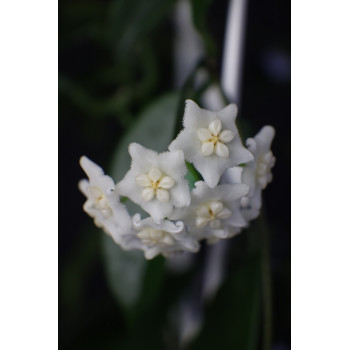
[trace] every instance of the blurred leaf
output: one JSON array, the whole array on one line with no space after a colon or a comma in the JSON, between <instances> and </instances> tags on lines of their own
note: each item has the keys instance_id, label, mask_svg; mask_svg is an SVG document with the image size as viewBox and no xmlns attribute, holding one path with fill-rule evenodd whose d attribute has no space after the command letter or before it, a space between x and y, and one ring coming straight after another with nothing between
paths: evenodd
<instances>
[{"instance_id":1,"label":"blurred leaf","mask_svg":"<svg viewBox=\"0 0 350 350\"><path fill-rule=\"evenodd\" d=\"M108 32L110 35L110 41L114 47L116 54L124 59L129 59L130 51L137 46L136 43L141 42L142 38L148 35L150 30L153 28L162 20L172 7L176 0L150 0L146 1L140 0L135 0L131 1L127 0L116 0L111 3Z\"/></svg>"},{"instance_id":2,"label":"blurred leaf","mask_svg":"<svg viewBox=\"0 0 350 350\"><path fill-rule=\"evenodd\" d=\"M95 118L110 118L110 116L116 117L121 124L125 127L132 122L132 118L129 114L127 107L133 97L133 93L132 89L121 89L116 93L104 98L94 96L85 88L67 77L59 76L58 83L58 87L59 95L70 101L73 105L84 113L84 115Z\"/></svg>"},{"instance_id":3,"label":"blurred leaf","mask_svg":"<svg viewBox=\"0 0 350 350\"><path fill-rule=\"evenodd\" d=\"M216 46L213 39L209 33L206 25L207 19L207 15L209 11L209 7L212 1L213 0L190 0L192 8L192 14L193 22L195 26L198 30L201 35L206 47L208 55L215 56L216 50Z\"/></svg>"},{"instance_id":4,"label":"blurred leaf","mask_svg":"<svg viewBox=\"0 0 350 350\"><path fill-rule=\"evenodd\" d=\"M212 0L191 0L192 10L192 16L194 24L199 30L203 30L205 28L206 18L209 6L211 4Z\"/></svg>"},{"instance_id":5,"label":"blurred leaf","mask_svg":"<svg viewBox=\"0 0 350 350\"><path fill-rule=\"evenodd\" d=\"M109 283L116 298L124 308L128 320L132 322L153 302L159 292L164 272L164 259L158 258L150 262L145 259L142 251L124 251L117 246L108 236L103 235L105 256ZM178 104L178 93L170 93L160 98L144 110L139 117L132 128L128 131L120 141L117 148L111 164L111 174L115 181L119 181L130 168L130 157L128 153L128 147L131 142L138 142L144 146L160 152L166 150L172 138ZM125 203L128 208L130 214L137 212L142 212L141 208L128 201Z\"/></svg>"},{"instance_id":6,"label":"blurred leaf","mask_svg":"<svg viewBox=\"0 0 350 350\"><path fill-rule=\"evenodd\" d=\"M146 267L144 255L141 251L125 251L115 244L111 238L105 234L103 234L103 247L106 259L107 275L111 289L123 307L127 309L133 306L139 298L142 285L142 278L145 272Z\"/></svg>"},{"instance_id":7,"label":"blurred leaf","mask_svg":"<svg viewBox=\"0 0 350 350\"><path fill-rule=\"evenodd\" d=\"M189 349L228 349L253 350L257 348L259 325L260 309L259 305L260 301L260 259L256 255L233 271L230 271L230 276L219 292L214 302L210 306L207 311L205 324L199 337L192 345Z\"/></svg>"}]
</instances>

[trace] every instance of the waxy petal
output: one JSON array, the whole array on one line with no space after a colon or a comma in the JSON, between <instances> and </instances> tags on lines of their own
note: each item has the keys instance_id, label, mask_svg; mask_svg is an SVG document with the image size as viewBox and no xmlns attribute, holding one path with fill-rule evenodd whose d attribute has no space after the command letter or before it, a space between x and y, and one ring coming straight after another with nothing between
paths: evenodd
<instances>
[{"instance_id":1,"label":"waxy petal","mask_svg":"<svg viewBox=\"0 0 350 350\"><path fill-rule=\"evenodd\" d=\"M208 156L212 154L213 154L214 150L214 143L212 142L206 142L202 144L201 149L204 156Z\"/></svg>"},{"instance_id":2,"label":"waxy petal","mask_svg":"<svg viewBox=\"0 0 350 350\"><path fill-rule=\"evenodd\" d=\"M213 214L216 215L223 209L223 203L219 201L215 201L211 202L209 206Z\"/></svg>"},{"instance_id":3,"label":"waxy petal","mask_svg":"<svg viewBox=\"0 0 350 350\"><path fill-rule=\"evenodd\" d=\"M227 219L231 217L232 213L232 211L227 208L222 208L224 209L220 211L217 215L218 218L221 219Z\"/></svg>"},{"instance_id":4,"label":"waxy petal","mask_svg":"<svg viewBox=\"0 0 350 350\"><path fill-rule=\"evenodd\" d=\"M143 249L146 259L151 259L159 254L163 254L165 256L169 256L174 253L184 251L196 252L199 248L198 242L190 235L186 232L184 223L180 221L174 222L167 220L163 220L158 223L154 221L151 217L141 220L141 214L136 214L133 218L133 228L134 232L125 236L124 245L124 249Z\"/></svg>"},{"instance_id":5,"label":"waxy petal","mask_svg":"<svg viewBox=\"0 0 350 350\"><path fill-rule=\"evenodd\" d=\"M162 172L157 168L154 168L150 170L148 174L151 180L154 182L158 181L161 177L162 176Z\"/></svg>"},{"instance_id":6,"label":"waxy petal","mask_svg":"<svg viewBox=\"0 0 350 350\"><path fill-rule=\"evenodd\" d=\"M165 189L169 189L173 187L175 184L175 183L174 179L168 176L164 176L160 181L158 187Z\"/></svg>"},{"instance_id":7,"label":"waxy petal","mask_svg":"<svg viewBox=\"0 0 350 350\"><path fill-rule=\"evenodd\" d=\"M221 130L222 129L222 125L220 119L216 119L209 123L208 129L212 132L211 133L216 136L217 136Z\"/></svg>"},{"instance_id":8,"label":"waxy petal","mask_svg":"<svg viewBox=\"0 0 350 350\"><path fill-rule=\"evenodd\" d=\"M232 141L234 137L234 135L235 135L233 131L229 130L224 130L220 133L219 138L219 140L224 143L227 143Z\"/></svg>"},{"instance_id":9,"label":"waxy petal","mask_svg":"<svg viewBox=\"0 0 350 350\"><path fill-rule=\"evenodd\" d=\"M144 174L137 176L135 180L137 184L143 187L150 186L151 186L151 182L150 178L147 174Z\"/></svg>"},{"instance_id":10,"label":"waxy petal","mask_svg":"<svg viewBox=\"0 0 350 350\"><path fill-rule=\"evenodd\" d=\"M200 141L201 140L203 142L209 140L212 136L211 131L210 133L209 129L205 128L199 128L197 131L197 135Z\"/></svg>"},{"instance_id":11,"label":"waxy petal","mask_svg":"<svg viewBox=\"0 0 350 350\"><path fill-rule=\"evenodd\" d=\"M146 202L151 201L154 197L154 189L150 188L151 187L147 187L142 190L141 195L142 200Z\"/></svg>"},{"instance_id":12,"label":"waxy petal","mask_svg":"<svg viewBox=\"0 0 350 350\"><path fill-rule=\"evenodd\" d=\"M156 191L156 195L158 200L163 203L169 202L169 194L168 190L160 188L159 187Z\"/></svg>"},{"instance_id":13,"label":"waxy petal","mask_svg":"<svg viewBox=\"0 0 350 350\"><path fill-rule=\"evenodd\" d=\"M202 217L197 217L196 220L196 227L198 228L202 228L206 226L208 224L209 220L208 218Z\"/></svg>"},{"instance_id":14,"label":"waxy petal","mask_svg":"<svg viewBox=\"0 0 350 350\"><path fill-rule=\"evenodd\" d=\"M201 217L209 219L210 217L209 208L205 205L201 205L196 211L197 215Z\"/></svg>"},{"instance_id":15,"label":"waxy petal","mask_svg":"<svg viewBox=\"0 0 350 350\"><path fill-rule=\"evenodd\" d=\"M175 244L175 240L169 235L165 235L163 239L162 238L162 243L163 243L167 245L173 245Z\"/></svg>"},{"instance_id":16,"label":"waxy petal","mask_svg":"<svg viewBox=\"0 0 350 350\"><path fill-rule=\"evenodd\" d=\"M217 229L221 227L221 221L217 219L213 219L215 220L210 221L210 227L214 229Z\"/></svg>"},{"instance_id":17,"label":"waxy petal","mask_svg":"<svg viewBox=\"0 0 350 350\"><path fill-rule=\"evenodd\" d=\"M219 156L224 158L228 158L229 156L229 150L227 146L220 142L217 142L216 146L215 144L215 153Z\"/></svg>"}]
</instances>

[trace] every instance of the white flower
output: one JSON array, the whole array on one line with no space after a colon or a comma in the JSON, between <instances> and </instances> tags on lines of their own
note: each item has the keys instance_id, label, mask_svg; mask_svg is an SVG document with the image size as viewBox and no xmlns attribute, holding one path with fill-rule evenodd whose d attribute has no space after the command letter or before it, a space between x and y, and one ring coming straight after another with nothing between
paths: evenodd
<instances>
[{"instance_id":1,"label":"white flower","mask_svg":"<svg viewBox=\"0 0 350 350\"><path fill-rule=\"evenodd\" d=\"M169 145L169 150L183 150L185 155L186 160L193 163L202 176L205 182L212 188L217 185L223 172L230 167L253 160L253 156L242 144L235 122L237 111L237 105L231 104L217 112L208 111L199 107L196 103L190 100L186 100L186 105L183 122L184 128L173 142Z\"/></svg>"},{"instance_id":2,"label":"white flower","mask_svg":"<svg viewBox=\"0 0 350 350\"><path fill-rule=\"evenodd\" d=\"M129 147L129 152L132 158L131 168L125 176L117 185L118 190L120 194L128 197L133 201L141 206L145 211L149 213L156 222L159 222L170 215L174 207L178 208L190 205L190 194L188 184L184 177L187 171L184 158L183 151L164 152L159 154L136 143L132 143Z\"/></svg>"},{"instance_id":3,"label":"white flower","mask_svg":"<svg viewBox=\"0 0 350 350\"><path fill-rule=\"evenodd\" d=\"M271 171L271 170L275 163L275 158L270 150L272 141L275 134L274 128L270 126L264 126L254 138L247 139L246 144L249 150L254 156L254 161L241 168L233 168L227 170L223 177L224 181L234 183L243 183L249 185L249 193L241 199L242 212L245 218L250 221L259 216L262 203L261 198L262 190L266 188L267 184L271 182L273 177Z\"/></svg>"},{"instance_id":4,"label":"white flower","mask_svg":"<svg viewBox=\"0 0 350 350\"><path fill-rule=\"evenodd\" d=\"M242 232L242 227L232 227L230 230L229 234L227 235L226 239L231 238L237 235ZM223 239L219 237L212 236L207 239L207 243L210 245L216 244L217 243Z\"/></svg>"},{"instance_id":5,"label":"white flower","mask_svg":"<svg viewBox=\"0 0 350 350\"><path fill-rule=\"evenodd\" d=\"M121 233L131 228L131 220L126 209L119 201L119 197L115 190L115 185L113 181L109 176L105 175L102 169L85 156L80 158L80 164L90 180L84 179L79 182L79 188L83 194L87 197L87 200L83 206L84 211L90 215L94 220L96 226L103 228L105 232L112 236L115 242L121 244Z\"/></svg>"},{"instance_id":6,"label":"white flower","mask_svg":"<svg viewBox=\"0 0 350 350\"><path fill-rule=\"evenodd\" d=\"M195 188L191 193L192 198L190 207L185 209L175 210L171 219L182 219L188 227L189 233L198 239L217 237L221 239L229 237L233 229L245 226L246 222L242 216L239 209L240 203L240 199L247 194L249 189L247 185L241 184L228 185L228 184L219 185L214 188L210 188L204 181L198 181Z\"/></svg>"},{"instance_id":7,"label":"white flower","mask_svg":"<svg viewBox=\"0 0 350 350\"><path fill-rule=\"evenodd\" d=\"M133 229L128 233L123 235L122 240L122 245L124 249L140 249L144 251L146 259L151 259L160 254L161 254L167 257L177 252L189 251L190 252L197 252L199 249L198 241L185 232L184 223L180 221L174 222L168 220L164 220L157 224L151 217L141 220L140 214L136 214L133 218Z\"/></svg>"}]
</instances>

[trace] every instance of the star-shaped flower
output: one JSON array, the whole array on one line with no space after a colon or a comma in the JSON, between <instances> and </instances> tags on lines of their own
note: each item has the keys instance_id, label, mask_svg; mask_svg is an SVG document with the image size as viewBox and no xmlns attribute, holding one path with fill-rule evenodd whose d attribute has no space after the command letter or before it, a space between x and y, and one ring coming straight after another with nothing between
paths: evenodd
<instances>
[{"instance_id":1,"label":"star-shaped flower","mask_svg":"<svg viewBox=\"0 0 350 350\"><path fill-rule=\"evenodd\" d=\"M122 180L117 184L117 188L121 195L127 196L133 201L141 206L145 211L149 213L156 222L159 222L170 215L174 207L178 208L190 205L190 194L188 184L184 177L187 171L183 152L179 150L161 153L159 154L136 143L132 143L129 147L129 152L132 158L131 168Z\"/></svg>"},{"instance_id":2,"label":"star-shaped flower","mask_svg":"<svg viewBox=\"0 0 350 350\"><path fill-rule=\"evenodd\" d=\"M191 100L186 100L186 105L183 122L184 128L173 142L169 145L169 150L183 150L185 155L185 159L192 163L202 175L205 182L212 188L217 185L223 172L228 168L239 164L249 162L253 160L253 156L242 144L235 122L237 111L237 105L231 104L217 112L201 109L196 103Z\"/></svg>"},{"instance_id":3,"label":"star-shaped flower","mask_svg":"<svg viewBox=\"0 0 350 350\"><path fill-rule=\"evenodd\" d=\"M262 190L266 188L267 184L271 182L273 177L271 171L271 170L275 163L275 158L270 150L272 141L275 134L274 128L270 126L264 126L254 138L247 139L246 144L249 150L254 156L254 161L248 164L243 168L233 168L226 171L223 177L224 181L230 183L243 183L249 185L249 191L247 195L241 199L242 212L246 220L252 220L258 217L261 209L262 201L261 196Z\"/></svg>"},{"instance_id":4,"label":"star-shaped flower","mask_svg":"<svg viewBox=\"0 0 350 350\"><path fill-rule=\"evenodd\" d=\"M146 259L151 259L160 254L161 254L167 257L172 255L174 253L186 251L191 252L197 252L199 249L199 243L185 231L184 223L180 221L174 222L168 220L164 220L157 224L151 217L141 220L140 214L136 214L133 218L133 229L122 237L122 245L125 250L136 249L140 249L144 251Z\"/></svg>"},{"instance_id":5,"label":"star-shaped flower","mask_svg":"<svg viewBox=\"0 0 350 350\"><path fill-rule=\"evenodd\" d=\"M125 207L120 203L119 198L115 190L115 185L113 179L103 173L102 168L97 165L85 156L80 158L80 164L90 180L84 179L79 182L79 188L83 194L87 197L87 201L84 203L83 208L86 213L94 219L96 226L103 228L105 232L112 236L115 242L121 244L121 233L131 229L131 219Z\"/></svg>"},{"instance_id":6,"label":"star-shaped flower","mask_svg":"<svg viewBox=\"0 0 350 350\"><path fill-rule=\"evenodd\" d=\"M233 229L245 226L246 222L240 212L240 199L247 194L249 189L247 185L243 184L237 184L231 185L227 184L219 185L215 188L211 188L203 181L198 181L195 188L191 193L191 203L190 208L175 210L171 218L183 220L188 227L189 232L198 239L217 237L221 239L228 237Z\"/></svg>"}]
</instances>

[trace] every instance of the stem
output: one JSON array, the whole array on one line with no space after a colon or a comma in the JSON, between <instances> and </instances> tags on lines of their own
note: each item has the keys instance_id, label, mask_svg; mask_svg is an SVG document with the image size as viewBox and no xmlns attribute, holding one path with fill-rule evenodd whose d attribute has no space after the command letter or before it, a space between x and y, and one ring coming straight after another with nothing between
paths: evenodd
<instances>
[{"instance_id":1,"label":"stem","mask_svg":"<svg viewBox=\"0 0 350 350\"><path fill-rule=\"evenodd\" d=\"M223 53L222 72L221 78L223 91L230 101L239 104L240 94L240 78L242 69L243 47L246 11L248 0L231 0L229 6L226 24L226 33Z\"/></svg>"}]
</instances>

